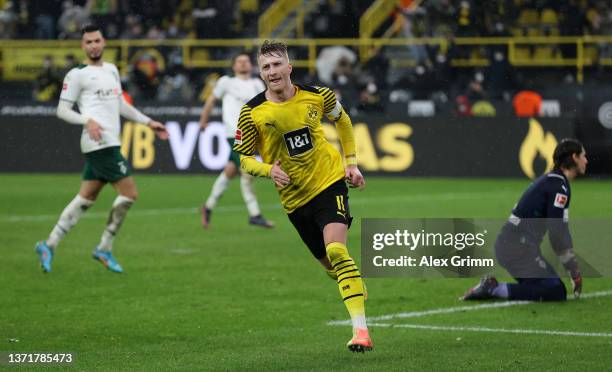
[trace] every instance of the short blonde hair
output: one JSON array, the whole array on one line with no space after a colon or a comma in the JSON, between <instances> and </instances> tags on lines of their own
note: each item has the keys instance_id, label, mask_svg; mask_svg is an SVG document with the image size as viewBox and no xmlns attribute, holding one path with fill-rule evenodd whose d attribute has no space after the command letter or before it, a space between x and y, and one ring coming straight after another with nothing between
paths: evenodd
<instances>
[{"instance_id":1,"label":"short blonde hair","mask_svg":"<svg viewBox=\"0 0 612 372\"><path fill-rule=\"evenodd\" d=\"M288 58L287 46L284 43L276 41L265 40L261 46L258 55L261 56L266 55L270 55L280 57L284 57Z\"/></svg>"}]
</instances>

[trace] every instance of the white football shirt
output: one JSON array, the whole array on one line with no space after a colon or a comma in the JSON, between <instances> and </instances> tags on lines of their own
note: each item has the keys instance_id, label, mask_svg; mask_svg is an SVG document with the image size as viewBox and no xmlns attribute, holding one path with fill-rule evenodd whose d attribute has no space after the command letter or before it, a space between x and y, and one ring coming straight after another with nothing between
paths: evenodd
<instances>
[{"instance_id":1,"label":"white football shirt","mask_svg":"<svg viewBox=\"0 0 612 372\"><path fill-rule=\"evenodd\" d=\"M120 103L122 92L119 73L115 65L104 62L102 66L81 65L70 70L64 79L63 86L60 99L77 104L81 114L98 122L103 128L101 141L93 141L84 127L81 137L81 152L86 153L109 147L121 145L120 136Z\"/></svg>"},{"instance_id":2,"label":"white football shirt","mask_svg":"<svg viewBox=\"0 0 612 372\"><path fill-rule=\"evenodd\" d=\"M265 87L262 81L256 78L250 78L246 80L237 77L223 76L218 80L212 93L216 99L222 99L222 119L225 125L227 138L234 138L236 133L238 120L242 106L258 94L264 91Z\"/></svg>"}]
</instances>

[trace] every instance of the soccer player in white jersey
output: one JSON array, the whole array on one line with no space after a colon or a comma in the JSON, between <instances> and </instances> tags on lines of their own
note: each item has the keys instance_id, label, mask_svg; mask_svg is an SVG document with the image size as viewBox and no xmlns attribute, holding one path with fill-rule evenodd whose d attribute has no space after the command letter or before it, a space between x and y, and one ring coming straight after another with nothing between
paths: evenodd
<instances>
[{"instance_id":1,"label":"soccer player in white jersey","mask_svg":"<svg viewBox=\"0 0 612 372\"><path fill-rule=\"evenodd\" d=\"M93 24L82 28L82 41L81 46L86 56L84 63L70 70L65 77L56 116L69 123L83 126L80 144L85 158L85 163L79 192L63 211L57 223L46 240L37 243L36 248L44 272L50 272L52 260L59 242L77 222L83 213L92 206L105 184L110 183L118 194L114 201L100 241L93 252L93 258L99 261L110 271L119 273L123 271L111 253L114 239L125 218L128 211L138 196L136 185L127 162L120 153L120 115L135 122L144 123L155 132L160 139L167 140L168 134L163 124L148 117L123 100L119 74L116 65L103 62L102 57L105 45L105 40L99 28ZM79 112L73 110L74 103L78 104Z\"/></svg>"},{"instance_id":2,"label":"soccer player in white jersey","mask_svg":"<svg viewBox=\"0 0 612 372\"><path fill-rule=\"evenodd\" d=\"M202 111L200 119L200 126L203 131L208 126L209 116L217 100L222 99L222 119L226 129L226 137L231 149L233 145L240 111L243 105L256 95L263 91L265 87L262 81L252 76L253 68L249 54L241 53L233 57L232 66L235 77L223 76L218 80L212 93L207 99ZM220 198L227 189L230 180L240 173L240 183L242 195L248 210L250 224L267 228L273 228L273 224L262 216L254 191L252 184L254 177L248 174L240 172L240 158L238 154L231 150L228 162L223 170L216 179L210 194L201 210L202 214L202 225L205 229L209 227L212 211Z\"/></svg>"}]
</instances>

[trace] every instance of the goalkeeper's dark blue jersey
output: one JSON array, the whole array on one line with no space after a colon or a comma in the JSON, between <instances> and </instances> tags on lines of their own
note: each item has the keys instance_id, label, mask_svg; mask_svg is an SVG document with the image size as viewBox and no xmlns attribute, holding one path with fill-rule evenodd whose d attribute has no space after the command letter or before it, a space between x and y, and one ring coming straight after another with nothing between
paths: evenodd
<instances>
[{"instance_id":1,"label":"goalkeeper's dark blue jersey","mask_svg":"<svg viewBox=\"0 0 612 372\"><path fill-rule=\"evenodd\" d=\"M513 210L508 222L527 235L533 244L539 245L547 231L553 250L560 252L573 247L572 240L568 227L571 192L569 182L562 172L555 170L540 177L531 184L523 194Z\"/></svg>"}]
</instances>

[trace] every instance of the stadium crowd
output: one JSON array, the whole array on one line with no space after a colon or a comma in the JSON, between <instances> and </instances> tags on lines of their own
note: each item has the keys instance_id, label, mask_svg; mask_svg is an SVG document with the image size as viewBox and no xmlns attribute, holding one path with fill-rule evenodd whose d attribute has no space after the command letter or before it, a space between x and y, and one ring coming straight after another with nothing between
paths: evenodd
<instances>
[{"instance_id":1,"label":"stadium crowd","mask_svg":"<svg viewBox=\"0 0 612 372\"><path fill-rule=\"evenodd\" d=\"M430 0L426 1L402 0L375 37L393 28L396 37L442 37L448 40L448 48L413 45L396 48L382 48L365 64L360 64L357 49L342 46L322 48L318 52L319 57L328 59L317 64L317 73L311 76L304 69L298 72L297 78L307 84L325 84L334 88L354 110L379 110L389 101L407 101L417 99L430 99L442 103L455 101L459 113L463 102L510 100L516 92L526 89L537 90L540 70L517 70L509 63L506 45L477 48L456 47L453 42L454 37L612 35L612 5L607 0L497 0L482 2L471 0ZM236 1L208 0L54 0L43 1L21 0L0 0L0 39L72 39L80 37L79 30L82 25L93 22L101 26L107 39L145 39L154 40L192 38L250 38L257 33L257 18L274 1L266 0ZM181 50L163 50L164 64L150 53L141 53L123 73L125 88L137 99L169 101L179 99L188 100L203 99L202 93L213 74L223 74L223 69L192 69L183 64ZM319 1L315 10L305 21L305 38L342 38L359 36L359 19L370 3L344 0ZM34 98L42 101L57 97L58 90L44 88L58 83L54 76L64 72L43 67L34 88ZM576 45L554 45L545 50L551 56L571 58L576 56ZM453 67L452 61L456 59L467 60L471 58L487 59L490 66L474 69ZM215 59L230 58L236 49L213 50ZM612 56L612 45L600 45L599 57ZM392 60L413 60L414 66L400 68L393 65ZM562 75L569 84L574 82L575 70L567 68ZM535 45L526 52L534 58L541 55L542 49ZM303 57L298 50L294 57Z\"/></svg>"}]
</instances>

